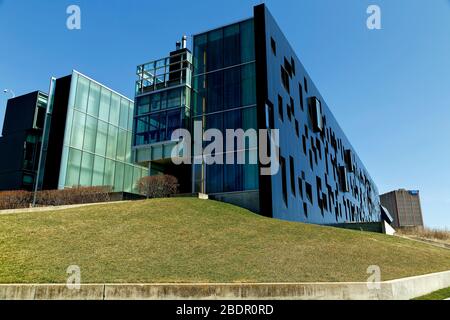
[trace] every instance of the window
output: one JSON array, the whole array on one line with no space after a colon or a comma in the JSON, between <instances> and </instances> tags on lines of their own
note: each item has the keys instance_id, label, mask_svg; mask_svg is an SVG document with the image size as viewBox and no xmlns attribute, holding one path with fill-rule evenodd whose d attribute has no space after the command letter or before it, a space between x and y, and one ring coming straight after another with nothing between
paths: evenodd
<instances>
[{"instance_id":1,"label":"window","mask_svg":"<svg viewBox=\"0 0 450 320\"><path fill-rule=\"evenodd\" d=\"M300 106L302 111L304 111L304 103L303 88L300 82L299 85L299 92Z\"/></svg>"},{"instance_id":2,"label":"window","mask_svg":"<svg viewBox=\"0 0 450 320\"><path fill-rule=\"evenodd\" d=\"M291 155L290 158L290 177L291 191L294 196L296 195L295 178L295 170L294 159Z\"/></svg>"},{"instance_id":3,"label":"window","mask_svg":"<svg viewBox=\"0 0 450 320\"><path fill-rule=\"evenodd\" d=\"M101 93L99 111L99 118L104 121L108 121L109 120L109 116L111 97L111 92L108 90L102 87L101 89Z\"/></svg>"},{"instance_id":4,"label":"window","mask_svg":"<svg viewBox=\"0 0 450 320\"><path fill-rule=\"evenodd\" d=\"M295 129L297 137L300 137L299 127L299 123L298 120L295 120Z\"/></svg>"},{"instance_id":5,"label":"window","mask_svg":"<svg viewBox=\"0 0 450 320\"><path fill-rule=\"evenodd\" d=\"M170 140L173 132L176 130L181 128L181 109L177 109L179 110L170 111L168 114L167 119L167 139Z\"/></svg>"},{"instance_id":6,"label":"window","mask_svg":"<svg viewBox=\"0 0 450 320\"><path fill-rule=\"evenodd\" d=\"M92 186L102 186L103 184L103 176L105 164L105 160L103 157L95 156L94 163L93 171Z\"/></svg>"},{"instance_id":7,"label":"window","mask_svg":"<svg viewBox=\"0 0 450 320\"><path fill-rule=\"evenodd\" d=\"M224 56L223 51L223 29L219 29L208 32L208 41L206 49L206 53L207 71L211 71L223 68L223 60Z\"/></svg>"},{"instance_id":8,"label":"window","mask_svg":"<svg viewBox=\"0 0 450 320\"><path fill-rule=\"evenodd\" d=\"M275 56L277 55L277 49L275 40L271 37L271 45L272 51Z\"/></svg>"},{"instance_id":9,"label":"window","mask_svg":"<svg viewBox=\"0 0 450 320\"><path fill-rule=\"evenodd\" d=\"M92 182L92 174L94 158L94 155L90 153L84 152L83 151L82 158L80 174L80 183L78 183L82 186L91 186Z\"/></svg>"},{"instance_id":10,"label":"window","mask_svg":"<svg viewBox=\"0 0 450 320\"><path fill-rule=\"evenodd\" d=\"M81 162L82 152L79 150L74 149L69 147L68 165L67 169L66 176L65 186L70 187L78 186L79 184L80 166Z\"/></svg>"},{"instance_id":11,"label":"window","mask_svg":"<svg viewBox=\"0 0 450 320\"><path fill-rule=\"evenodd\" d=\"M251 62L255 60L254 39L254 24L252 19L245 21L240 24L240 38L241 44L240 42L241 52L241 63Z\"/></svg>"},{"instance_id":12,"label":"window","mask_svg":"<svg viewBox=\"0 0 450 320\"><path fill-rule=\"evenodd\" d=\"M88 152L93 152L95 151L95 147L97 135L97 124L98 120L96 118L89 116L87 116L85 128L85 133L84 137L83 150L90 151Z\"/></svg>"},{"instance_id":13,"label":"window","mask_svg":"<svg viewBox=\"0 0 450 320\"><path fill-rule=\"evenodd\" d=\"M313 197L312 188L311 184L310 184L307 182L305 182L305 190L306 196L308 200L312 205L313 203Z\"/></svg>"},{"instance_id":14,"label":"window","mask_svg":"<svg viewBox=\"0 0 450 320\"><path fill-rule=\"evenodd\" d=\"M298 180L299 192L299 196L300 194L301 199L303 199L303 182L302 178L299 177Z\"/></svg>"},{"instance_id":15,"label":"window","mask_svg":"<svg viewBox=\"0 0 450 320\"><path fill-rule=\"evenodd\" d=\"M128 117L129 105L129 101L124 98L121 99L120 107L119 122L119 126L124 129L128 129Z\"/></svg>"},{"instance_id":16,"label":"window","mask_svg":"<svg viewBox=\"0 0 450 320\"><path fill-rule=\"evenodd\" d=\"M109 126L108 133L107 152L107 157L113 159L115 159L116 155L117 142L118 138L118 128L114 126L110 125Z\"/></svg>"},{"instance_id":17,"label":"window","mask_svg":"<svg viewBox=\"0 0 450 320\"><path fill-rule=\"evenodd\" d=\"M278 105L279 117L281 121L284 121L283 108L283 100L281 96L279 94L278 99Z\"/></svg>"},{"instance_id":18,"label":"window","mask_svg":"<svg viewBox=\"0 0 450 320\"><path fill-rule=\"evenodd\" d=\"M82 149L83 145L84 132L86 119L86 115L77 111L74 111L73 122L71 136L71 146L72 146L78 149Z\"/></svg>"},{"instance_id":19,"label":"window","mask_svg":"<svg viewBox=\"0 0 450 320\"><path fill-rule=\"evenodd\" d=\"M295 76L296 70L295 66L295 62L292 56L291 59L291 64L292 72Z\"/></svg>"},{"instance_id":20,"label":"window","mask_svg":"<svg viewBox=\"0 0 450 320\"><path fill-rule=\"evenodd\" d=\"M107 186L114 187L115 166L115 161L107 159L105 161L104 181L104 185Z\"/></svg>"},{"instance_id":21,"label":"window","mask_svg":"<svg viewBox=\"0 0 450 320\"><path fill-rule=\"evenodd\" d=\"M83 77L78 77L77 88L75 102L75 108L82 111L86 112L89 92L89 80Z\"/></svg>"},{"instance_id":22,"label":"window","mask_svg":"<svg viewBox=\"0 0 450 320\"><path fill-rule=\"evenodd\" d=\"M117 154L116 155L117 160L124 161L125 161L126 152L127 140L127 133L125 130L119 129L118 134Z\"/></svg>"},{"instance_id":23,"label":"window","mask_svg":"<svg viewBox=\"0 0 450 320\"><path fill-rule=\"evenodd\" d=\"M347 169L349 172L353 172L354 170L354 166L353 157L351 149L346 149L344 153L345 162L347 167Z\"/></svg>"},{"instance_id":24,"label":"window","mask_svg":"<svg viewBox=\"0 0 450 320\"><path fill-rule=\"evenodd\" d=\"M307 94L308 92L308 84L307 79L308 78L304 77L304 89Z\"/></svg>"},{"instance_id":25,"label":"window","mask_svg":"<svg viewBox=\"0 0 450 320\"><path fill-rule=\"evenodd\" d=\"M321 207L322 214L323 216L324 202L322 198L321 199L322 193L322 182L320 178L321 177L316 177L316 189L317 199L320 209Z\"/></svg>"},{"instance_id":26,"label":"window","mask_svg":"<svg viewBox=\"0 0 450 320\"><path fill-rule=\"evenodd\" d=\"M282 65L281 68L281 80L284 87L289 94L290 92L289 81L289 77L288 73Z\"/></svg>"},{"instance_id":27,"label":"window","mask_svg":"<svg viewBox=\"0 0 450 320\"><path fill-rule=\"evenodd\" d=\"M223 44L224 54L223 52L224 60L224 67L227 67L239 64L241 59L240 52L240 33L239 24L236 24L225 27L223 31Z\"/></svg>"},{"instance_id":28,"label":"window","mask_svg":"<svg viewBox=\"0 0 450 320\"><path fill-rule=\"evenodd\" d=\"M120 96L117 95L113 93L112 96L110 107L110 109L109 122L114 125L118 126L119 122L120 106Z\"/></svg>"},{"instance_id":29,"label":"window","mask_svg":"<svg viewBox=\"0 0 450 320\"><path fill-rule=\"evenodd\" d=\"M286 206L287 206L287 184L286 169L286 165L285 160L284 158L280 156L280 165L282 177L282 190L283 200Z\"/></svg>"},{"instance_id":30,"label":"window","mask_svg":"<svg viewBox=\"0 0 450 320\"><path fill-rule=\"evenodd\" d=\"M209 193L213 193L222 192L223 190L224 184L223 173L224 171L223 166L225 165L217 164L213 164L211 165L207 165L206 168L206 175L209 179L206 179L206 192Z\"/></svg>"},{"instance_id":31,"label":"window","mask_svg":"<svg viewBox=\"0 0 450 320\"><path fill-rule=\"evenodd\" d=\"M350 189L349 186L347 178L347 170L345 166L340 166L339 169L339 179L341 190L341 191L345 192L349 192Z\"/></svg>"},{"instance_id":32,"label":"window","mask_svg":"<svg viewBox=\"0 0 450 320\"><path fill-rule=\"evenodd\" d=\"M207 34L200 34L202 35L195 36L194 39L194 46L193 51L194 49L194 56L193 54L194 60L194 73L196 74L200 74L206 72L206 67L205 60L206 56L207 38Z\"/></svg>"},{"instance_id":33,"label":"window","mask_svg":"<svg viewBox=\"0 0 450 320\"><path fill-rule=\"evenodd\" d=\"M273 104L269 101L267 101L266 104L266 127L272 129L274 128L274 109Z\"/></svg>"},{"instance_id":34,"label":"window","mask_svg":"<svg viewBox=\"0 0 450 320\"><path fill-rule=\"evenodd\" d=\"M241 67L241 106L247 106L256 104L256 76L255 65L254 63L248 64ZM225 82L226 87L231 84Z\"/></svg>"},{"instance_id":35,"label":"window","mask_svg":"<svg viewBox=\"0 0 450 320\"><path fill-rule=\"evenodd\" d=\"M316 97L313 97L309 98L309 111L311 119L313 124L313 128L314 132L322 132L323 130L323 122L321 109L321 104L320 100Z\"/></svg>"},{"instance_id":36,"label":"window","mask_svg":"<svg viewBox=\"0 0 450 320\"><path fill-rule=\"evenodd\" d=\"M97 84L91 81L90 86L89 96L88 103L88 113L93 116L98 117L99 113L100 95L100 86Z\"/></svg>"},{"instance_id":37,"label":"window","mask_svg":"<svg viewBox=\"0 0 450 320\"><path fill-rule=\"evenodd\" d=\"M224 85L223 81L224 81L223 77L224 73L223 71L217 71L219 72L214 72L207 75L207 87L208 85L207 94L207 107L209 112L221 111L223 108L223 91Z\"/></svg>"},{"instance_id":38,"label":"window","mask_svg":"<svg viewBox=\"0 0 450 320\"><path fill-rule=\"evenodd\" d=\"M308 217L308 210L307 203L305 202L303 202L303 207L305 216Z\"/></svg>"},{"instance_id":39,"label":"window","mask_svg":"<svg viewBox=\"0 0 450 320\"><path fill-rule=\"evenodd\" d=\"M306 139L306 138L303 134L302 137L302 142L303 152L306 156L307 152Z\"/></svg>"},{"instance_id":40,"label":"window","mask_svg":"<svg viewBox=\"0 0 450 320\"><path fill-rule=\"evenodd\" d=\"M291 77L292 77L293 72L292 71L292 67L288 60L285 57L284 60L284 67L287 72L290 78Z\"/></svg>"},{"instance_id":41,"label":"window","mask_svg":"<svg viewBox=\"0 0 450 320\"><path fill-rule=\"evenodd\" d=\"M116 162L115 165L115 171L114 186L114 190L117 191L122 191L124 186L124 164L119 162Z\"/></svg>"}]
</instances>

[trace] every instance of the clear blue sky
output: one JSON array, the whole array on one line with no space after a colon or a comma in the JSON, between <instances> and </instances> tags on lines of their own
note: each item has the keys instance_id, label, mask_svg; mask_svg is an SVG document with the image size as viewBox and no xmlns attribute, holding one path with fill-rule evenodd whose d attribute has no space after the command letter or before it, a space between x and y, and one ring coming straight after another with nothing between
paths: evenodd
<instances>
[{"instance_id":1,"label":"clear blue sky","mask_svg":"<svg viewBox=\"0 0 450 320\"><path fill-rule=\"evenodd\" d=\"M426 225L450 228L450 86L450 0L284 0L271 0L266 2L369 171L382 193L399 188L420 189ZM68 1L62 0L0 0L0 89L12 88L18 95L38 89L47 91L50 76L64 76L74 68L128 96L133 97L135 65L166 55L183 33L189 35L251 16L253 6L261 1L241 0L216 1L212 0L173 1L103 0ZM69 31L66 27L66 7L71 4L80 5L82 12L82 31ZM382 11L382 30L369 31L366 27L366 10L369 4L378 4ZM0 101L0 123L3 118L6 96L2 94Z\"/></svg>"}]
</instances>

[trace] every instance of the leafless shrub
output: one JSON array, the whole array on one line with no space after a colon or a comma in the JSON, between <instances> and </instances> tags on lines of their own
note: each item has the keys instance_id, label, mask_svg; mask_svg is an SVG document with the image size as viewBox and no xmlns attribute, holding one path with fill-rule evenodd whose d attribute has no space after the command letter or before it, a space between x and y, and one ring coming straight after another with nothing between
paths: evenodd
<instances>
[{"instance_id":1,"label":"leafless shrub","mask_svg":"<svg viewBox=\"0 0 450 320\"><path fill-rule=\"evenodd\" d=\"M98 187L77 187L61 190L45 190L37 192L36 197L36 206L54 206L89 203L104 202L110 201L110 194L112 191L112 187L107 187L102 186ZM0 192L0 209L13 209L29 207L33 201L34 196L33 192L23 191L6 191L4 192Z\"/></svg>"},{"instance_id":2,"label":"leafless shrub","mask_svg":"<svg viewBox=\"0 0 450 320\"><path fill-rule=\"evenodd\" d=\"M171 196L178 193L178 188L179 186L177 178L169 175L159 175L155 176L144 177L139 180L137 184L137 187L140 193L148 198L162 198Z\"/></svg>"},{"instance_id":3,"label":"leafless shrub","mask_svg":"<svg viewBox=\"0 0 450 320\"><path fill-rule=\"evenodd\" d=\"M4 192L0 192L0 210L9 209L27 208L29 205L32 201L32 193L27 191L2 191Z\"/></svg>"}]
</instances>

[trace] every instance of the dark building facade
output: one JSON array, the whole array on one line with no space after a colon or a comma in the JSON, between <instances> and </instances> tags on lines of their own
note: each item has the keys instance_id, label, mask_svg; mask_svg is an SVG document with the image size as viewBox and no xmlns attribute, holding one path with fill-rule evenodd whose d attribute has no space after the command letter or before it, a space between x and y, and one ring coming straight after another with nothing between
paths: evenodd
<instances>
[{"instance_id":1,"label":"dark building facade","mask_svg":"<svg viewBox=\"0 0 450 320\"><path fill-rule=\"evenodd\" d=\"M388 209L393 218L392 226L397 228L408 227L424 227L424 224L421 206L419 191L401 189L382 194L380 197L382 206Z\"/></svg>"},{"instance_id":2,"label":"dark building facade","mask_svg":"<svg viewBox=\"0 0 450 320\"><path fill-rule=\"evenodd\" d=\"M34 186L37 169L46 109L47 105L47 94L38 91L36 91L17 97L8 100L2 134L0 138L0 190L32 190Z\"/></svg>"},{"instance_id":3,"label":"dark building facade","mask_svg":"<svg viewBox=\"0 0 450 320\"><path fill-rule=\"evenodd\" d=\"M252 18L193 36L192 65L190 60L186 61L186 78L179 84L185 88L187 97L191 88L190 98L185 101L187 107L183 124L192 131L194 122L199 121L203 132L213 127L223 132L227 129L267 129L269 133L275 129L279 130L280 169L276 175L262 175L260 171L269 165L247 163L243 164L207 164L203 162L184 167L181 179L191 185L191 191L205 193L216 199L242 206L269 217L310 223L331 224L350 222L371 222L380 220L380 202L377 188L297 56L265 5L257 5ZM156 121L150 116L143 126L141 122L140 105L144 105L144 110L152 110L152 102L142 103L147 94L137 85L134 145L137 163L158 167L163 174L169 166L171 152L170 137L167 132L168 122L156 125L160 133L159 139L142 141L141 136L158 130L153 125ZM138 83L143 83L150 78L148 86L164 86L156 90L168 90L158 76L165 73L154 65L150 66L151 71L147 76L143 70L150 67L138 66ZM244 149L234 151L233 158L244 155L246 159L259 156L259 144L246 143ZM161 139L161 129L166 133L165 139ZM204 154L208 157L214 154Z\"/></svg>"}]
</instances>

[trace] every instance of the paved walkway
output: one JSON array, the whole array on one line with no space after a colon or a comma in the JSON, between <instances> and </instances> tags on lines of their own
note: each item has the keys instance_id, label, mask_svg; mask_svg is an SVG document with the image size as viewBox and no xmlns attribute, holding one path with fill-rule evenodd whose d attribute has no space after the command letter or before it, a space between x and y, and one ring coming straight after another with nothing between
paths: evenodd
<instances>
[{"instance_id":1,"label":"paved walkway","mask_svg":"<svg viewBox=\"0 0 450 320\"><path fill-rule=\"evenodd\" d=\"M72 205L56 206L42 207L28 208L16 209L4 210L0 210L0 215L5 215L23 213L43 212L50 211L54 211L65 210L69 209L89 206L100 205L115 204L129 202L129 201L115 201L111 202L102 202L98 203L80 204Z\"/></svg>"}]
</instances>

